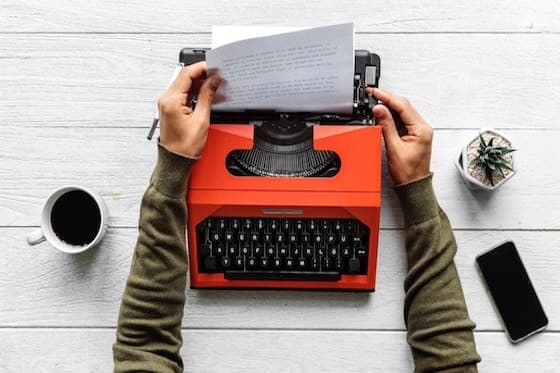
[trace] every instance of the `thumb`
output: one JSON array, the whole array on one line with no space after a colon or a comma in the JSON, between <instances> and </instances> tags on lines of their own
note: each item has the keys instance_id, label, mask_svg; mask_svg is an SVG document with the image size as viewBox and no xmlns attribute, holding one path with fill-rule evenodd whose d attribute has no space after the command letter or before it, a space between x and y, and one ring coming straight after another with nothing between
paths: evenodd
<instances>
[{"instance_id":1,"label":"thumb","mask_svg":"<svg viewBox=\"0 0 560 373\"><path fill-rule=\"evenodd\" d=\"M208 118L210 117L212 103L216 92L222 81L221 77L218 75L212 75L206 79L201 86L198 94L196 108L195 106L194 114L198 116L202 116Z\"/></svg>"},{"instance_id":2,"label":"thumb","mask_svg":"<svg viewBox=\"0 0 560 373\"><path fill-rule=\"evenodd\" d=\"M401 142L400 138L393 118L389 110L386 106L378 104L372 109L372 113L375 118L377 123L382 127L383 135L386 147L392 148Z\"/></svg>"}]
</instances>

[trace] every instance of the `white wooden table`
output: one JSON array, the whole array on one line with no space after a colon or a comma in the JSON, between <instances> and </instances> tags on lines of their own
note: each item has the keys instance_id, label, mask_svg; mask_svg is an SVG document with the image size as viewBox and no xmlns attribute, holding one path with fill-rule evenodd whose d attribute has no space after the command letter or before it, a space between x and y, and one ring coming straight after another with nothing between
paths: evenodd
<instances>
[{"instance_id":1,"label":"white wooden table","mask_svg":"<svg viewBox=\"0 0 560 373\"><path fill-rule=\"evenodd\" d=\"M0 11L0 372L106 372L112 369L112 351L118 309L135 242L139 203L155 160L155 144L145 140L156 99L164 88L182 46L209 46L211 24L321 25L349 21L355 22L356 46L379 53L382 61L381 87L407 96L436 129L432 162L437 193L454 226L459 249L456 260L472 319L477 323L476 340L483 360L479 367L482 372L560 372L560 179L557 150L560 131L560 3L556 1L432 1L413 4L403 0L339 2L323 0L262 2L257 0L140 2L99 0L3 0ZM377 288L373 294L254 291L188 291L185 313L183 354L187 372L404 372L413 369L402 317L405 267L401 210L385 174ZM515 347L508 342L474 266L475 254L506 238L516 241L551 320L547 331ZM88 185L102 193L111 212L110 231L100 246L82 255L70 256L58 253L47 244L29 248L24 237L38 226L41 203L54 188L73 183ZM463 141L481 127L501 128L515 143L519 173L492 196L468 192L452 164Z\"/></svg>"}]
</instances>

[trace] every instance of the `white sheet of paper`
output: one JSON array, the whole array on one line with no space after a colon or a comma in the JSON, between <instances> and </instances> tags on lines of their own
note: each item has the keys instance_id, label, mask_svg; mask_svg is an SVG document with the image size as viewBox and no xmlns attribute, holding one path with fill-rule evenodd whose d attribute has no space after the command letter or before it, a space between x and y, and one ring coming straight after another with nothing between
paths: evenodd
<instances>
[{"instance_id":1,"label":"white sheet of paper","mask_svg":"<svg viewBox=\"0 0 560 373\"><path fill-rule=\"evenodd\" d=\"M285 112L312 112L348 114L352 112L354 63L353 23L344 24L307 29L299 31L243 40L227 44L207 52L206 59L209 70L217 70L224 80L218 93L226 99L213 105L213 110L221 111L270 110Z\"/></svg>"},{"instance_id":2,"label":"white sheet of paper","mask_svg":"<svg viewBox=\"0 0 560 373\"><path fill-rule=\"evenodd\" d=\"M306 28L294 27L272 26L234 25L214 25L212 28L212 37L211 48L214 49L233 42L252 38L269 36L302 30Z\"/></svg>"}]
</instances>

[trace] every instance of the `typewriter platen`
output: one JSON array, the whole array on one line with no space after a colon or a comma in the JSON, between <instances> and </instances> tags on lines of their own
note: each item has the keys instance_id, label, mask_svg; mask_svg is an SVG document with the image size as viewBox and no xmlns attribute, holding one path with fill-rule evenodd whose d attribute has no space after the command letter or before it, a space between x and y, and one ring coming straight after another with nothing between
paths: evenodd
<instances>
[{"instance_id":1,"label":"typewriter platen","mask_svg":"<svg viewBox=\"0 0 560 373\"><path fill-rule=\"evenodd\" d=\"M355 50L355 63L353 114L344 116L338 113L284 113L257 111L235 112L212 112L207 144L202 155L193 168L188 185L188 232L191 288L238 288L319 289L373 291L375 287L381 194L381 129L372 123L371 108L378 102L365 93L365 87L378 87L380 72L379 56L364 50ZM204 60L205 49L182 49L179 61L187 65Z\"/></svg>"}]
</instances>

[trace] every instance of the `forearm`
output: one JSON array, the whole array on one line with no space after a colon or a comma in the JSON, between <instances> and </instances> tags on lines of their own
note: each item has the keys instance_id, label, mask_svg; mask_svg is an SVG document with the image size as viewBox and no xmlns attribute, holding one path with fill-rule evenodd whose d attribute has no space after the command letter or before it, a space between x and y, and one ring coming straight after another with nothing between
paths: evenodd
<instances>
[{"instance_id":1,"label":"forearm","mask_svg":"<svg viewBox=\"0 0 560 373\"><path fill-rule=\"evenodd\" d=\"M122 300L119 317L116 342L113 348L115 364L115 371L147 371L170 372L182 371L182 362L179 351L182 344L181 327L185 297L187 262L185 239L186 205L185 200L185 188L187 177L194 160L182 157L172 153L159 146L158 153L158 161L148 188L143 197L140 211L139 232L130 272Z\"/></svg>"},{"instance_id":2,"label":"forearm","mask_svg":"<svg viewBox=\"0 0 560 373\"><path fill-rule=\"evenodd\" d=\"M474 324L469 318L460 282L453 259L457 248L448 218L438 205L432 188L431 176L416 182L395 188L402 202L405 218L408 271L405 281L405 320L408 332L408 342L411 347L415 363L415 370L419 372L430 371L447 371L476 372L476 363L481 360L476 351L473 334Z\"/></svg>"}]
</instances>

